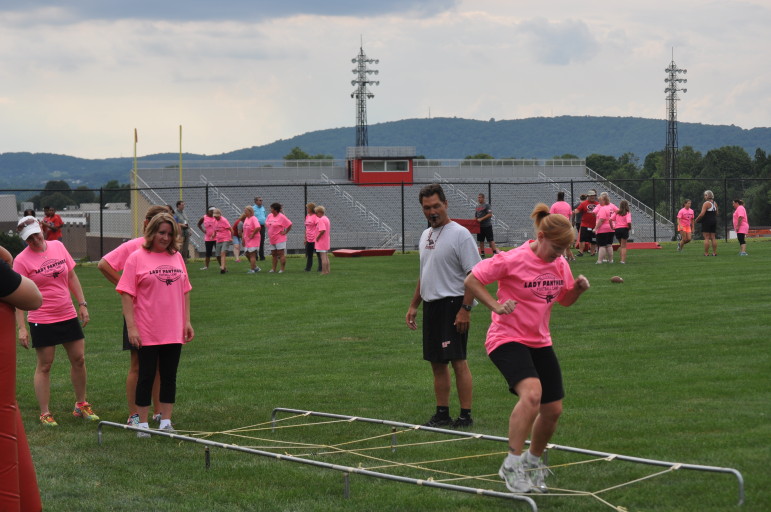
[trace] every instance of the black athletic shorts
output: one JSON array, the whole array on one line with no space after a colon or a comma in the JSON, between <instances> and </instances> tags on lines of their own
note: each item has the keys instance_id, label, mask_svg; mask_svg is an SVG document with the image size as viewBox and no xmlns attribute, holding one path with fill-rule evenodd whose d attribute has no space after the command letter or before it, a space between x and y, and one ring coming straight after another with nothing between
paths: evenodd
<instances>
[{"instance_id":1,"label":"black athletic shorts","mask_svg":"<svg viewBox=\"0 0 771 512\"><path fill-rule=\"evenodd\" d=\"M628 240L629 236L629 228L619 228L615 229L615 236L619 241L624 240Z\"/></svg>"},{"instance_id":2,"label":"black athletic shorts","mask_svg":"<svg viewBox=\"0 0 771 512\"><path fill-rule=\"evenodd\" d=\"M745 238L746 234L742 233L737 233L737 239L740 245L744 245L746 242L745 243Z\"/></svg>"},{"instance_id":3,"label":"black athletic shorts","mask_svg":"<svg viewBox=\"0 0 771 512\"><path fill-rule=\"evenodd\" d=\"M515 387L523 379L532 377L540 379L542 390L541 403L545 404L563 399L565 395L563 386L560 366L552 346L534 349L517 342L511 342L498 346L489 356L506 380L508 384L510 392L516 394Z\"/></svg>"},{"instance_id":4,"label":"black athletic shorts","mask_svg":"<svg viewBox=\"0 0 771 512\"><path fill-rule=\"evenodd\" d=\"M597 233L596 236L597 240L596 242L598 246L602 247L612 245L613 242L614 232L606 232L602 233Z\"/></svg>"},{"instance_id":5,"label":"black athletic shorts","mask_svg":"<svg viewBox=\"0 0 771 512\"><path fill-rule=\"evenodd\" d=\"M430 362L445 363L456 360L465 360L467 356L467 345L468 333L459 333L454 324L456 316L463 302L463 296L459 297L451 297L423 303L423 359Z\"/></svg>"},{"instance_id":6,"label":"black athletic shorts","mask_svg":"<svg viewBox=\"0 0 771 512\"><path fill-rule=\"evenodd\" d=\"M477 235L477 241L480 243L484 243L485 241L490 242L494 242L493 228L490 224L489 226L480 226L480 231Z\"/></svg>"},{"instance_id":7,"label":"black athletic shorts","mask_svg":"<svg viewBox=\"0 0 771 512\"><path fill-rule=\"evenodd\" d=\"M588 243L595 244L595 234L593 229L583 226L580 229L580 236L579 241L582 243Z\"/></svg>"},{"instance_id":8,"label":"black athletic shorts","mask_svg":"<svg viewBox=\"0 0 771 512\"><path fill-rule=\"evenodd\" d=\"M716 219L713 219L709 220L705 218L702 221L702 233L716 233L716 229L717 223Z\"/></svg>"},{"instance_id":9,"label":"black athletic shorts","mask_svg":"<svg viewBox=\"0 0 771 512\"><path fill-rule=\"evenodd\" d=\"M67 320L48 324L36 323L29 323L29 332L33 349L53 346L79 340L84 338L83 330L77 317Z\"/></svg>"},{"instance_id":10,"label":"black athletic shorts","mask_svg":"<svg viewBox=\"0 0 771 512\"><path fill-rule=\"evenodd\" d=\"M207 258L211 258L212 255L216 245L216 241L205 241L205 254Z\"/></svg>"}]
</instances>

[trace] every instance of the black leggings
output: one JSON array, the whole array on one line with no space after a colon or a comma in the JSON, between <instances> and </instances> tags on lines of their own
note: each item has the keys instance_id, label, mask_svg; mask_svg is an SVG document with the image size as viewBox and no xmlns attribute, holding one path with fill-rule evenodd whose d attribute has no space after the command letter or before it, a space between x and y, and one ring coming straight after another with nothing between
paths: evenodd
<instances>
[{"instance_id":1,"label":"black leggings","mask_svg":"<svg viewBox=\"0 0 771 512\"><path fill-rule=\"evenodd\" d=\"M306 265L305 270L310 271L312 270L313 262L313 257L315 250L315 242L305 242ZM321 257L319 253L316 253L318 261L318 270L321 271Z\"/></svg>"},{"instance_id":2,"label":"black leggings","mask_svg":"<svg viewBox=\"0 0 771 512\"><path fill-rule=\"evenodd\" d=\"M160 402L175 404L176 388L176 375L182 347L182 343L144 346L138 350L139 366L139 373L136 391L136 406L146 407L151 405L151 395L157 367L159 368L160 380Z\"/></svg>"}]
</instances>

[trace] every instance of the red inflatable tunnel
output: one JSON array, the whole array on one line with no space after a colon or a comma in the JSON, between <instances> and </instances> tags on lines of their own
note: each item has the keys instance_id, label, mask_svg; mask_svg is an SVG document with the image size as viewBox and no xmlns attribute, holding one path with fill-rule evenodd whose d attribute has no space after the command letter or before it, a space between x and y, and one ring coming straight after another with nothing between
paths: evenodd
<instances>
[{"instance_id":1,"label":"red inflatable tunnel","mask_svg":"<svg viewBox=\"0 0 771 512\"><path fill-rule=\"evenodd\" d=\"M15 397L16 365L16 346L14 308L0 302L0 511L41 512L42 507L34 468L19 409Z\"/></svg>"}]
</instances>

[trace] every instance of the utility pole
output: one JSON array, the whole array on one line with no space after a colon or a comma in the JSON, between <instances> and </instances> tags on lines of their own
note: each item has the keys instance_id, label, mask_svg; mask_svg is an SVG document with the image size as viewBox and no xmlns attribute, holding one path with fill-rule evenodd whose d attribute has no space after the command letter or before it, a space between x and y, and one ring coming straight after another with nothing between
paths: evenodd
<instances>
[{"instance_id":1,"label":"utility pole","mask_svg":"<svg viewBox=\"0 0 771 512\"><path fill-rule=\"evenodd\" d=\"M670 219L674 222L675 230L672 240L675 240L677 235L677 224L675 220L677 199L676 194L675 180L677 176L677 162L678 146L677 123L677 111L676 107L679 100L677 93L681 91L686 94L687 88L680 88L681 84L687 83L687 79L679 77L686 74L688 70L678 68L674 61L674 53L672 49L672 59L669 65L664 71L668 74L664 81L667 85L665 92L667 95L667 109L668 115L666 148L665 155L665 160L666 170L669 181L669 199L671 211Z\"/></svg>"},{"instance_id":2,"label":"utility pole","mask_svg":"<svg viewBox=\"0 0 771 512\"><path fill-rule=\"evenodd\" d=\"M368 146L367 122L366 103L367 99L373 98L374 94L368 90L368 85L379 85L379 81L370 80L370 75L378 75L378 70L368 69L368 64L378 64L380 60L367 58L364 52L362 41L359 54L352 59L352 63L357 64L356 68L351 71L358 77L351 81L351 85L356 86L356 90L350 95L357 100L357 119L356 142L356 147L364 147Z\"/></svg>"}]
</instances>

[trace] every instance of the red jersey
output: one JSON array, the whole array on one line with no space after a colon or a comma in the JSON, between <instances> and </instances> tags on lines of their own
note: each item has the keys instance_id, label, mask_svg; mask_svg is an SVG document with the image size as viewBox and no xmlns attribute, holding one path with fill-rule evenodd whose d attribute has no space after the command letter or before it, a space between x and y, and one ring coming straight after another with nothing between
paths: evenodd
<instances>
[{"instance_id":1,"label":"red jersey","mask_svg":"<svg viewBox=\"0 0 771 512\"><path fill-rule=\"evenodd\" d=\"M577 210L582 214L580 227L594 228L596 224L596 218L595 209L599 206L599 202L589 200L585 200L578 206Z\"/></svg>"}]
</instances>

